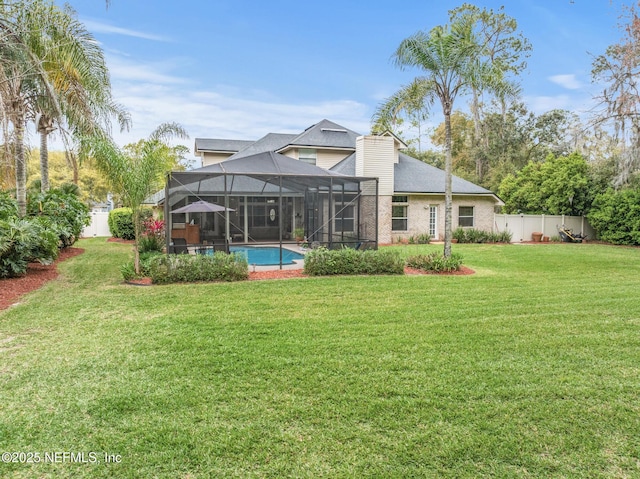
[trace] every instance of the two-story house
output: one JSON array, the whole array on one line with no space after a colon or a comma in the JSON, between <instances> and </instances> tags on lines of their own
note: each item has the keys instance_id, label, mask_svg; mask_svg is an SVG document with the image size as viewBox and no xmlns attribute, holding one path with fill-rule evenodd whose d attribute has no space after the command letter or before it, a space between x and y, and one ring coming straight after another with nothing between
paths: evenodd
<instances>
[{"instance_id":1,"label":"two-story house","mask_svg":"<svg viewBox=\"0 0 640 479\"><path fill-rule=\"evenodd\" d=\"M223 170L237 160L252 164L255 171L260 171L260 162L268 158L263 154L281 155L321 169L326 172L355 177L373 177L378 179L377 234L378 242L382 244L419 234L428 234L435 239L442 239L444 235L445 176L444 171L404 154L406 145L393 134L373 135L361 135L340 125L325 119L298 134L270 133L256 141L196 138L195 143L195 154L201 157L202 165L201 172ZM452 182L453 204L453 227L471 227L484 230L492 230L495 206L501 205L500 199L490 191L454 175ZM301 220L305 212L301 205L294 214ZM290 229L296 226L294 221L290 223Z\"/></svg>"}]
</instances>

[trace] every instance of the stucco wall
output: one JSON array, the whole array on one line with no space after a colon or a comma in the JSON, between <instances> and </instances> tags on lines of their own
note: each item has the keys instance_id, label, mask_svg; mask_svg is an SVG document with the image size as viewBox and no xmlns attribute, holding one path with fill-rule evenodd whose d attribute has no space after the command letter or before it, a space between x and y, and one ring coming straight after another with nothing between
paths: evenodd
<instances>
[{"instance_id":1,"label":"stucco wall","mask_svg":"<svg viewBox=\"0 0 640 479\"><path fill-rule=\"evenodd\" d=\"M212 153L204 152L201 153L202 161L202 166L206 166L219 163L225 160L230 157L234 153Z\"/></svg>"}]
</instances>

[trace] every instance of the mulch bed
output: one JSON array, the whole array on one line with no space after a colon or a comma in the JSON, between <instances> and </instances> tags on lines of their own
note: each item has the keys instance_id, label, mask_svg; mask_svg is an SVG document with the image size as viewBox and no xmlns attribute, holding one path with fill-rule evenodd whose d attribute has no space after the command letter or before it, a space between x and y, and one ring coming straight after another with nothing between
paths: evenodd
<instances>
[{"instance_id":1,"label":"mulch bed","mask_svg":"<svg viewBox=\"0 0 640 479\"><path fill-rule=\"evenodd\" d=\"M297 278L308 277L304 274L303 269L299 269L295 270L279 270L255 272L249 272L249 280L281 279ZM474 274L475 271L462 265L459 271L447 273L435 273L407 267L405 267L405 275L467 275Z\"/></svg>"},{"instance_id":2,"label":"mulch bed","mask_svg":"<svg viewBox=\"0 0 640 479\"><path fill-rule=\"evenodd\" d=\"M57 265L60 262L83 253L85 249L72 247L62 250L54 263L50 265L44 265L37 263L30 263L26 275L16 278L0 279L0 310L5 309L19 301L20 297L39 288L48 281L54 279L58 276Z\"/></svg>"}]
</instances>

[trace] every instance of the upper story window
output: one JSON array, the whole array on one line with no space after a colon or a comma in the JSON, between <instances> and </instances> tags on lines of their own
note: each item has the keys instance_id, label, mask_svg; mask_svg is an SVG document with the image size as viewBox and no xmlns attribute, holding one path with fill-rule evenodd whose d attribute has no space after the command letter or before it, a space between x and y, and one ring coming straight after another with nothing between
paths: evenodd
<instances>
[{"instance_id":1,"label":"upper story window","mask_svg":"<svg viewBox=\"0 0 640 479\"><path fill-rule=\"evenodd\" d=\"M458 225L461 227L474 227L474 206L459 206Z\"/></svg>"},{"instance_id":2,"label":"upper story window","mask_svg":"<svg viewBox=\"0 0 640 479\"><path fill-rule=\"evenodd\" d=\"M299 160L309 164L316 165L317 155L317 149L301 148L299 150Z\"/></svg>"}]
</instances>

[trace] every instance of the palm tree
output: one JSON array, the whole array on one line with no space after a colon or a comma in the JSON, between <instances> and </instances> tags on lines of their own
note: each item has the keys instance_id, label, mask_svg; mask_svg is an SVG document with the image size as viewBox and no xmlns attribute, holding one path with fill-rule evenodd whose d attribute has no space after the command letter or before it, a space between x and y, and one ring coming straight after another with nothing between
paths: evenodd
<instances>
[{"instance_id":1,"label":"palm tree","mask_svg":"<svg viewBox=\"0 0 640 479\"><path fill-rule=\"evenodd\" d=\"M62 116L57 115L46 95L40 98L35 107L38 114L36 118L37 130L41 137L41 170L43 191L48 190L47 157L47 136L58 127L68 151L73 151L71 141L74 135L90 135L101 129L109 130L111 117L115 117L121 129L128 129L130 122L129 114L123 108L112 100L109 74L102 49L83 24L77 20L75 11L67 5L61 10L50 4L46 10L51 19L48 33L42 40L41 55L48 59L45 68L56 91L62 112ZM74 168L74 178L77 183L77 163L73 157L69 159Z\"/></svg>"},{"instance_id":2,"label":"palm tree","mask_svg":"<svg viewBox=\"0 0 640 479\"><path fill-rule=\"evenodd\" d=\"M401 68L417 67L424 71L425 75L415 80L412 84L418 82L424 94L424 103L428 109L436 100L440 103L444 117L445 131L445 221L444 256L448 258L451 254L452 224L452 157L451 116L455 100L459 95L471 92L473 88L481 88L499 84L503 81L503 71L489 59L483 58L483 50L473 34L473 24L468 17L463 17L448 25L435 27L429 32L419 32L402 41L394 55L395 64Z\"/></svg>"},{"instance_id":3,"label":"palm tree","mask_svg":"<svg viewBox=\"0 0 640 479\"><path fill-rule=\"evenodd\" d=\"M160 188L166 174L172 168L167 159L175 149L166 144L172 139L176 138L187 139L188 135L184 128L176 123L164 123L155 129L148 138L137 143L134 148L123 150L119 148L107 137L92 136L84 138L82 150L95 158L99 167L108 178L115 192L120 194L124 204L132 209L135 239L135 272L140 274L139 259L140 218L141 207L145 199Z\"/></svg>"},{"instance_id":4,"label":"palm tree","mask_svg":"<svg viewBox=\"0 0 640 479\"><path fill-rule=\"evenodd\" d=\"M37 121L37 128L41 135L42 188L46 189L48 183L46 137L57 125L63 134L64 143L69 145L72 135L93 134L104 128L108 130L108 116L116 115L122 127L128 125L128 117L125 111L111 99L109 76L101 49L83 25L76 20L74 11L69 7L61 9L47 0L23 0L15 2L5 2L0 5L0 56L2 63L0 70L0 94L5 145L12 144L16 160L16 195L21 216L26 213L26 176L24 146L24 128L28 120Z\"/></svg>"}]
</instances>

